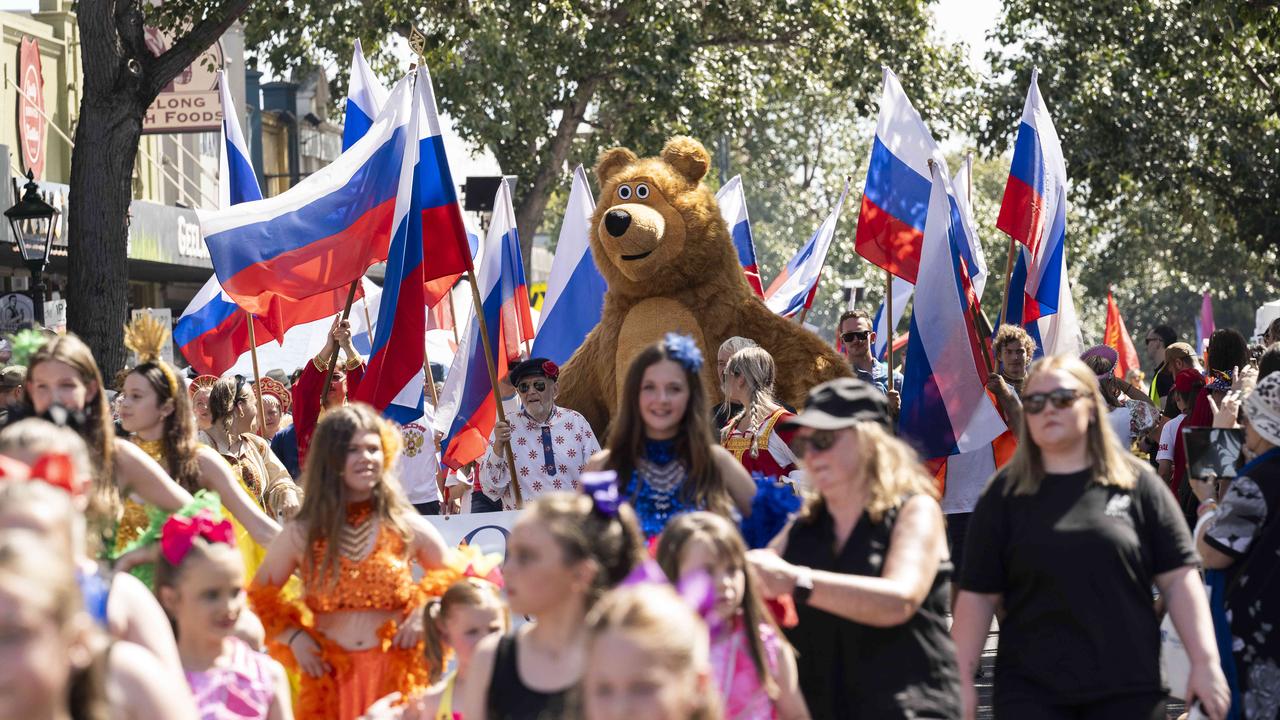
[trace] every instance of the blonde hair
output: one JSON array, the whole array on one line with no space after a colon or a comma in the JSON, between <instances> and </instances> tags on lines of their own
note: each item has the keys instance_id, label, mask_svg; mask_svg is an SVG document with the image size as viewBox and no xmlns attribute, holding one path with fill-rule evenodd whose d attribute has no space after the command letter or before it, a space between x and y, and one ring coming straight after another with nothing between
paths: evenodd
<instances>
[{"instance_id":1,"label":"blonde hair","mask_svg":"<svg viewBox=\"0 0 1280 720\"><path fill-rule=\"evenodd\" d=\"M756 427L780 407L774 395L776 368L773 358L767 351L759 347L748 347L736 352L731 358L726 366L726 376L735 373L743 379L747 390L747 397L741 412L732 417L721 433L726 438L745 416L753 434ZM757 439L753 437L752 455L758 452ZM727 391L725 405L727 411L729 403Z\"/></svg>"},{"instance_id":2,"label":"blonde hair","mask_svg":"<svg viewBox=\"0 0 1280 720\"><path fill-rule=\"evenodd\" d=\"M510 625L510 614L495 585L481 578L466 577L452 584L441 597L429 601L424 611L424 650L428 671L428 683L433 684L440 682L446 664L448 648L443 636L443 624L456 607L482 608L491 607L500 608L504 633Z\"/></svg>"},{"instance_id":3,"label":"blonde hair","mask_svg":"<svg viewBox=\"0 0 1280 720\"><path fill-rule=\"evenodd\" d=\"M1072 356L1049 356L1035 362L1028 371L1026 388L1037 375L1058 371L1067 373L1078 383L1082 399L1091 402L1089 426L1086 432L1086 444L1093 481L1101 485L1128 489L1134 487L1142 465L1122 447L1110 429L1107 418L1108 403L1102 394L1095 374L1084 362ZM1040 449L1031 438L1028 422L1023 422L1020 427L1017 448L1003 471L1011 481L1006 484L1005 493L1016 495L1036 495L1046 473Z\"/></svg>"},{"instance_id":4,"label":"blonde hair","mask_svg":"<svg viewBox=\"0 0 1280 720\"><path fill-rule=\"evenodd\" d=\"M692 673L710 673L709 632L701 620L669 585L645 583L611 592L600 601L587 618L587 674L593 664L591 654L595 642L604 634L611 631L620 632L651 655L654 662L678 677L686 677ZM687 720L710 720L722 717L715 692L702 692L694 698L694 709Z\"/></svg>"},{"instance_id":5,"label":"blonde hair","mask_svg":"<svg viewBox=\"0 0 1280 720\"><path fill-rule=\"evenodd\" d=\"M861 466L860 470L868 485L869 494L865 509L873 522L880 522L887 512L900 506L912 495L923 494L936 500L941 496L933 478L928 475L911 447L888 432L881 424L873 422L860 422L851 427L859 443ZM825 510L825 500L819 496L809 501L801 515L802 521L811 522Z\"/></svg>"}]
</instances>

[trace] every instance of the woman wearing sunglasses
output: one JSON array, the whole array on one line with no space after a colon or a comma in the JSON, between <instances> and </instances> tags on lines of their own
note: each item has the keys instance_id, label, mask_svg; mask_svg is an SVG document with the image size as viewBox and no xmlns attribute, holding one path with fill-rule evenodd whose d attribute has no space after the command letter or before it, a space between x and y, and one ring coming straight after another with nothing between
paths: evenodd
<instances>
[{"instance_id":1,"label":"woman wearing sunglasses","mask_svg":"<svg viewBox=\"0 0 1280 720\"><path fill-rule=\"evenodd\" d=\"M967 718L974 718L976 695L972 680L997 604L1003 605L996 665L994 700L995 718L1069 718L1155 720L1165 718L1165 689L1161 681L1159 620L1150 589L1158 587L1191 661L1186 702L1198 701L1211 719L1225 716L1229 693L1219 665L1206 596L1196 571L1198 559L1175 499L1150 468L1126 452L1108 426L1107 405L1092 370L1074 357L1049 357L1033 365L1023 392L1024 421L1014 457L989 483L970 520L966 545L979 550L966 553L953 623Z\"/></svg>"},{"instance_id":2,"label":"woman wearing sunglasses","mask_svg":"<svg viewBox=\"0 0 1280 720\"><path fill-rule=\"evenodd\" d=\"M954 650L946 625L951 571L936 488L915 457L913 449L890 435L888 403L884 395L871 385L850 377L821 384L810 392L804 411L786 423L797 430L792 446L817 496L767 550L753 550L747 555L769 598L792 594L800 623L786 634L796 649L801 690L814 718L960 718L960 688Z\"/></svg>"}]
</instances>

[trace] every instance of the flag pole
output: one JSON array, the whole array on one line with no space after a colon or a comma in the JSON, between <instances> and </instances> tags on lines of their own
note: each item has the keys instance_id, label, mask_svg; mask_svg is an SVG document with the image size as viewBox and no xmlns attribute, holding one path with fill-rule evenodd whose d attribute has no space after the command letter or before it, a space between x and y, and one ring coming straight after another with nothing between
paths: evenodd
<instances>
[{"instance_id":1,"label":"flag pole","mask_svg":"<svg viewBox=\"0 0 1280 720\"><path fill-rule=\"evenodd\" d=\"M254 387L258 411L258 422L260 435L267 440L272 440L266 435L265 416L265 410L261 388L261 380L258 356L256 350L257 345L255 335L253 315L244 310L248 320L248 334L250 345L251 358L254 377Z\"/></svg>"},{"instance_id":2,"label":"flag pole","mask_svg":"<svg viewBox=\"0 0 1280 720\"><path fill-rule=\"evenodd\" d=\"M1016 243L1014 238L1010 235L1009 240L1003 297L1003 301L998 315L999 319L997 329L1007 321L1006 315L1009 298L1012 269L1015 261Z\"/></svg>"},{"instance_id":3,"label":"flag pole","mask_svg":"<svg viewBox=\"0 0 1280 720\"><path fill-rule=\"evenodd\" d=\"M889 376L889 389L893 389L892 385L894 346L895 325L894 321L892 292L893 288L893 274L887 269L885 270L886 282L885 318L888 331L887 348L887 365Z\"/></svg>"},{"instance_id":4,"label":"flag pole","mask_svg":"<svg viewBox=\"0 0 1280 720\"><path fill-rule=\"evenodd\" d=\"M458 323L458 319L455 308L453 297L453 288L450 288L446 295L449 305L450 316L452 320L451 324L455 347L460 346L460 341L457 327Z\"/></svg>"},{"instance_id":5,"label":"flag pole","mask_svg":"<svg viewBox=\"0 0 1280 720\"><path fill-rule=\"evenodd\" d=\"M321 390L320 404L323 410L335 372L340 349L335 341L335 346L328 360L328 367L324 384ZM357 277L350 286L341 316L342 321L348 320L356 292L362 279Z\"/></svg>"},{"instance_id":6,"label":"flag pole","mask_svg":"<svg viewBox=\"0 0 1280 720\"><path fill-rule=\"evenodd\" d=\"M476 314L485 358L494 397L497 420L506 424L505 413L502 404L496 370L495 357L488 333L481 296L474 271L467 273L473 297L473 304L477 310ZM511 484L516 502L516 508L520 509L523 504L521 489L516 475L514 453L509 441L504 448L509 472Z\"/></svg>"}]
</instances>

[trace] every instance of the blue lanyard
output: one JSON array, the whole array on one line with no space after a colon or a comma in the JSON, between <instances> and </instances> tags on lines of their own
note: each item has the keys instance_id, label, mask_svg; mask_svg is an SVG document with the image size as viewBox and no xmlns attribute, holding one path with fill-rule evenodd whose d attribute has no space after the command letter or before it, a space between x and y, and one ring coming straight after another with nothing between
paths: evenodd
<instances>
[{"instance_id":1,"label":"blue lanyard","mask_svg":"<svg viewBox=\"0 0 1280 720\"><path fill-rule=\"evenodd\" d=\"M1275 457L1280 456L1280 446L1269 450L1256 457L1237 471L1237 476L1244 476L1248 475L1249 471Z\"/></svg>"}]
</instances>

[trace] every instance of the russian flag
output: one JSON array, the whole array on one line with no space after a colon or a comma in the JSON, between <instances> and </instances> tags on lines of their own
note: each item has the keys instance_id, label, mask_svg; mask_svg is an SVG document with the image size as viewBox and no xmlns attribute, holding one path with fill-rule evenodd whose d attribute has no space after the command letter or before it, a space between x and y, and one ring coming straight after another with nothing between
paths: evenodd
<instances>
[{"instance_id":1,"label":"russian flag","mask_svg":"<svg viewBox=\"0 0 1280 720\"><path fill-rule=\"evenodd\" d=\"M354 398L369 404L390 419L406 424L422 417L424 412L426 307L424 301L423 265L424 248L429 241L424 219L440 201L440 163L432 155L440 136L431 81L425 67L420 66L416 73L409 133L414 140L404 154L395 212L395 231L388 254L383 290L367 370Z\"/></svg>"},{"instance_id":2,"label":"russian flag","mask_svg":"<svg viewBox=\"0 0 1280 720\"><path fill-rule=\"evenodd\" d=\"M482 306L476 310L483 313L489 348L493 349L497 378L505 377L511 364L519 359L521 343L533 336L528 293L524 275L520 246L508 184L504 181L499 187L477 277ZM478 318L473 315L461 340L461 345L446 379L436 416L435 428L444 434L442 460L449 468L457 469L481 457L486 450L496 419L495 397L487 366Z\"/></svg>"},{"instance_id":3,"label":"russian flag","mask_svg":"<svg viewBox=\"0 0 1280 720\"><path fill-rule=\"evenodd\" d=\"M816 294L827 254L849 189L849 182L846 176L843 189L835 206L819 227L773 281L764 295L766 304L774 313L787 317L792 317L811 305Z\"/></svg>"},{"instance_id":4,"label":"russian flag","mask_svg":"<svg viewBox=\"0 0 1280 720\"><path fill-rule=\"evenodd\" d=\"M741 265L748 283L759 297L765 297L757 261L744 193L740 175L734 175L717 193L716 198L723 218L727 226Z\"/></svg>"},{"instance_id":5,"label":"russian flag","mask_svg":"<svg viewBox=\"0 0 1280 720\"><path fill-rule=\"evenodd\" d=\"M360 40L356 38L350 74L348 95L346 100L342 147L344 152L351 147L369 131L375 119L387 100L388 92L373 73L364 56Z\"/></svg>"},{"instance_id":6,"label":"russian flag","mask_svg":"<svg viewBox=\"0 0 1280 720\"><path fill-rule=\"evenodd\" d=\"M174 341L188 362L201 374L221 375L236 364L237 359L250 350L249 316L224 292L215 274L204 285L181 315L174 329ZM260 200L262 196L249 156L229 87L220 71L219 83L223 112L223 131L220 146L219 201L222 209L241 203ZM277 321L271 324L259 316L254 318L254 338L259 346L274 338L282 342L285 332L293 327L334 314L345 302L345 289L293 302L277 299L271 316Z\"/></svg>"},{"instance_id":7,"label":"russian flag","mask_svg":"<svg viewBox=\"0 0 1280 720\"><path fill-rule=\"evenodd\" d=\"M980 339L969 315L978 309L978 301L960 248L964 245L959 208L952 197L944 163L935 160L929 210L920 257L919 275L912 315L899 419L900 433L926 458L939 458L978 449L990 443L1007 428L985 389L987 377Z\"/></svg>"},{"instance_id":8,"label":"russian flag","mask_svg":"<svg viewBox=\"0 0 1280 720\"><path fill-rule=\"evenodd\" d=\"M571 188L551 270L536 337L531 352L531 357L545 357L558 364L564 364L600 321L607 284L595 264L589 242L592 217L595 205L583 166L579 165L573 171Z\"/></svg>"},{"instance_id":9,"label":"russian flag","mask_svg":"<svg viewBox=\"0 0 1280 720\"><path fill-rule=\"evenodd\" d=\"M216 272L225 292L245 310L269 319L274 299L299 300L350 285L371 265L386 259L391 237L404 156L413 140L408 130L413 93L408 76L399 82L369 133L327 167L311 175L281 195L219 211L200 213L201 228ZM439 194L453 196L451 182Z\"/></svg>"},{"instance_id":10,"label":"russian flag","mask_svg":"<svg viewBox=\"0 0 1280 720\"><path fill-rule=\"evenodd\" d=\"M855 252L872 263L912 283L916 282L931 187L929 159L942 160L943 154L918 113L908 99L896 75L886 67L877 127L873 143L855 237ZM968 239L966 247L978 245L969 217L961 215L961 229ZM970 273L976 273L980 264L970 257Z\"/></svg>"},{"instance_id":11,"label":"russian flag","mask_svg":"<svg viewBox=\"0 0 1280 720\"><path fill-rule=\"evenodd\" d=\"M1071 300L1066 271L1065 235L1067 208L1067 177L1061 144L1038 86L1038 70L1034 70L1015 142L1010 172L996 226L1021 245L1012 271L1003 322L1023 325L1036 340L1040 354L1066 351L1073 343L1070 337L1079 335L1078 325L1073 328L1070 321L1053 324L1039 321L1059 312Z\"/></svg>"}]
</instances>

